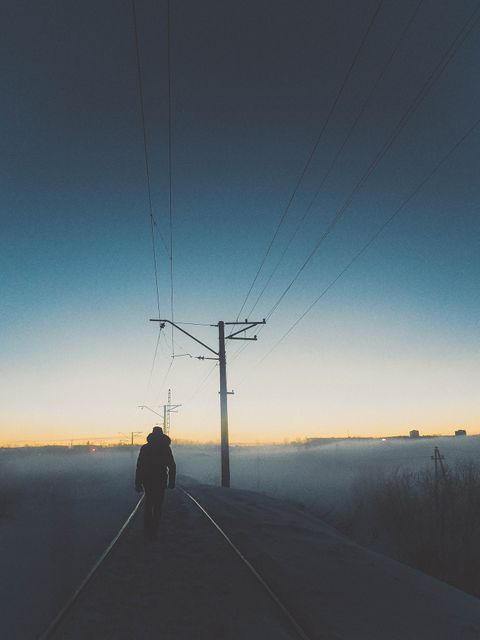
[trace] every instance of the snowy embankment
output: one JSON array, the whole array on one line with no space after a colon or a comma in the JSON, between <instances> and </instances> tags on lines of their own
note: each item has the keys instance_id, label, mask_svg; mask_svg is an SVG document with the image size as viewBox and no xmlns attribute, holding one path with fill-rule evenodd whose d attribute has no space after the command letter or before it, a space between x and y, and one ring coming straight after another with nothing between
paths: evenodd
<instances>
[{"instance_id":1,"label":"snowy embankment","mask_svg":"<svg viewBox=\"0 0 480 640\"><path fill-rule=\"evenodd\" d=\"M0 635L11 640L29 640L35 638L54 616L120 528L136 502L138 496L133 490L133 474L138 448L80 452L75 449L0 450ZM241 547L274 581L283 575L290 586L285 599L299 602L299 610L307 621L310 614L300 605L303 599L308 607L310 587L301 590L311 565L317 574L317 595L330 588L329 565L318 566L315 561L296 559L301 575L284 570L285 559L297 557L317 536L305 526L308 512L316 515L320 528L326 528L319 520L326 516L334 522L348 506L352 486L360 476L400 468L424 468L432 465L433 446L439 445L447 463L474 458L480 451L480 438L440 439L415 442L374 442L362 444L347 442L324 446L233 447L231 458L233 487L267 493L280 500L278 511L304 515L298 527L302 535L280 519L270 522L271 511L265 507L267 499L259 494L234 515L233 505L211 504L212 509ZM179 447L173 447L180 472L205 483L218 484L219 466L219 447ZM357 584L352 595L353 602L368 600L372 620L380 620L399 613L390 609L383 615L384 600L375 603L376 591L367 584ZM478 606L479 602L441 584L452 595L453 609L458 598ZM197 562L195 534L192 530L191 549L184 549L175 561L192 553ZM350 621L349 606L353 612L356 605L342 605L342 616ZM410 618L409 605L402 604L400 610L402 620ZM271 559L277 537L283 544ZM458 622L470 619L461 613L463 605L459 607ZM306 559L320 553L314 549L304 553ZM216 500L225 495L238 495L234 491L218 493ZM387 559L375 556L375 563L389 563ZM203 588L197 584L196 603ZM463 637L470 638L468 628L462 629ZM449 606L437 605L444 612L450 611ZM211 565L216 565L216 556L211 555ZM398 637L383 635L382 640ZM285 500L292 500L288 509ZM334 563L331 572L338 570ZM251 524L255 534L249 533Z\"/></svg>"},{"instance_id":2,"label":"snowy embankment","mask_svg":"<svg viewBox=\"0 0 480 640\"><path fill-rule=\"evenodd\" d=\"M301 623L312 638L335 640L424 640L431 637L440 640L471 640L480 638L480 601L408 567L357 546L315 517L288 502L245 491L220 489L185 480L181 482L207 509L264 577ZM250 578L207 520L177 490L168 493L159 541L145 543L141 534L141 518L137 518L132 528L95 577L92 585L80 599L60 629L57 639L108 638L145 640L156 635L173 640L213 638L238 639L247 637L277 640L289 632Z\"/></svg>"},{"instance_id":3,"label":"snowy embankment","mask_svg":"<svg viewBox=\"0 0 480 640\"><path fill-rule=\"evenodd\" d=\"M134 452L126 450L91 452L61 449L0 450L0 637L10 640L33 640L47 625L63 604L67 595L73 591L120 528L138 499L133 487Z\"/></svg>"},{"instance_id":4,"label":"snowy embankment","mask_svg":"<svg viewBox=\"0 0 480 640\"><path fill-rule=\"evenodd\" d=\"M335 520L336 515L342 516L351 501L352 488L359 480L389 474L398 470L417 471L433 467L432 455L436 446L445 457L444 464L451 465L471 461L480 461L480 436L459 438L445 437L404 440L346 440L323 445L231 446L231 465L232 487L263 492L281 498L289 498ZM220 485L219 448L214 446L176 446L175 453L179 467L185 473L204 483Z\"/></svg>"}]
</instances>

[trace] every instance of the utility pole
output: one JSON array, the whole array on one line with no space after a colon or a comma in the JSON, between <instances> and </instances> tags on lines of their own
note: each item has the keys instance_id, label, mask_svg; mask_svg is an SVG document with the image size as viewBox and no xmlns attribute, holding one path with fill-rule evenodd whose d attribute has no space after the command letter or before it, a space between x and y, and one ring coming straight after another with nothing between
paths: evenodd
<instances>
[{"instance_id":1,"label":"utility pole","mask_svg":"<svg viewBox=\"0 0 480 640\"><path fill-rule=\"evenodd\" d=\"M131 445L133 448L134 444L134 436L136 435L140 435L143 433L139 431L133 432L132 430L131 435Z\"/></svg>"},{"instance_id":2,"label":"utility pole","mask_svg":"<svg viewBox=\"0 0 480 640\"><path fill-rule=\"evenodd\" d=\"M170 413L175 412L177 408L183 406L180 404L171 404L171 388L168 391L168 400L167 404L162 405L163 411L163 415L159 413L150 407L146 405L140 405L138 406L141 410L146 409L163 419L163 427L164 433L168 435L170 424Z\"/></svg>"},{"instance_id":3,"label":"utility pole","mask_svg":"<svg viewBox=\"0 0 480 640\"><path fill-rule=\"evenodd\" d=\"M228 424L227 388L226 365L225 334L225 326L223 321L218 322L219 336L219 361L220 383L220 402L221 424L221 469L222 487L230 487L229 443Z\"/></svg>"},{"instance_id":4,"label":"utility pole","mask_svg":"<svg viewBox=\"0 0 480 640\"><path fill-rule=\"evenodd\" d=\"M442 474L443 479L446 480L446 474L445 469L443 464L444 456L440 454L438 446L434 446L434 456L431 456L431 460L435 461L434 462L435 472L435 483L438 484L438 468L440 467Z\"/></svg>"},{"instance_id":5,"label":"utility pole","mask_svg":"<svg viewBox=\"0 0 480 640\"><path fill-rule=\"evenodd\" d=\"M436 509L438 510L439 504L439 492L438 494L439 486L439 475L438 471L440 466L444 483L446 480L446 476L445 469L443 464L444 456L440 454L438 446L434 446L434 455L430 457L434 462L435 475L434 476L434 497Z\"/></svg>"},{"instance_id":6,"label":"utility pole","mask_svg":"<svg viewBox=\"0 0 480 640\"><path fill-rule=\"evenodd\" d=\"M167 404L163 404L163 429L165 434L168 435L170 430L170 414L177 411L175 410L183 405L180 404L171 404L171 389L168 389L168 397Z\"/></svg>"},{"instance_id":7,"label":"utility pole","mask_svg":"<svg viewBox=\"0 0 480 640\"><path fill-rule=\"evenodd\" d=\"M233 392L227 392L226 358L225 339L240 340L257 340L257 336L250 337L238 335L256 326L262 324L266 324L266 320L252 322L248 320L229 322L219 321L218 324L212 326L218 327L218 333L219 343L218 352L173 322L167 319L149 319L153 322L161 322L160 328L163 329L166 323L171 325L198 343L216 356L214 357L197 356L197 359L203 360L210 359L219 361L220 379L220 403L221 425L221 486L225 488L230 487L229 443L228 430L228 411L227 396ZM244 325L242 328L225 336L225 326Z\"/></svg>"},{"instance_id":8,"label":"utility pole","mask_svg":"<svg viewBox=\"0 0 480 640\"><path fill-rule=\"evenodd\" d=\"M139 435L140 435L144 432L137 431L134 431L130 432L131 445L133 448L134 442L134 436ZM129 437L125 434L121 432L117 432L121 435L128 438Z\"/></svg>"}]
</instances>

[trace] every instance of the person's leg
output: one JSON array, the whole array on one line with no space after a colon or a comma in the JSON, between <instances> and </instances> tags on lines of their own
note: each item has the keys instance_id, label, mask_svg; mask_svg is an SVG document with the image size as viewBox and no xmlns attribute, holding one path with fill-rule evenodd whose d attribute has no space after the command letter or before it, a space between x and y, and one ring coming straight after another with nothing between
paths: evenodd
<instances>
[{"instance_id":1,"label":"person's leg","mask_svg":"<svg viewBox=\"0 0 480 640\"><path fill-rule=\"evenodd\" d=\"M144 516L144 528L145 534L152 534L154 526L153 520L154 498L154 493L151 489L145 488L145 493Z\"/></svg>"},{"instance_id":2,"label":"person's leg","mask_svg":"<svg viewBox=\"0 0 480 640\"><path fill-rule=\"evenodd\" d=\"M164 497L165 492L165 488L161 487L156 489L154 498L153 502L152 519L152 527L153 533L157 533L160 521L161 513Z\"/></svg>"}]
</instances>

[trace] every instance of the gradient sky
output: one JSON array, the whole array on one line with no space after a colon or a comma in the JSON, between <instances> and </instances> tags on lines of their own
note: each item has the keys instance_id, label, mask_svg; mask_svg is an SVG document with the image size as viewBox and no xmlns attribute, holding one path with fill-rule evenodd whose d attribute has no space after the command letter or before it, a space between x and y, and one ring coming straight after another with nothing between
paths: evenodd
<instances>
[{"instance_id":1,"label":"gradient sky","mask_svg":"<svg viewBox=\"0 0 480 640\"><path fill-rule=\"evenodd\" d=\"M159 327L147 320L157 315L131 2L127 1L20 0L2 3L1 206L1 424L0 441L109 436L132 430L149 431L156 417L137 407L164 404L168 386L182 409L171 418L174 437L212 440L219 436L218 373L213 362L180 357L171 364L171 333L162 333L153 374L149 376ZM386 229L271 354L270 349L475 122L480 110L480 27L477 23L330 234L253 343L228 344L230 434L233 441L280 440L303 436L402 434L415 427L423 433L450 433L459 426L479 433L480 191L479 168L480 128L476 127ZM203 323L234 321L378 3L365 0L243 0L172 0L174 314L176 320ZM252 314L254 320L266 316L475 9L477 2L464 0L424 0L375 92L274 277ZM384 0L242 316L247 316L419 2ZM157 226L168 239L168 101L166 1L136 0L154 209ZM157 234L161 314L170 317L170 277L168 256ZM187 338L176 333L176 354L209 355ZM185 327L216 348L216 327Z\"/></svg>"}]
</instances>

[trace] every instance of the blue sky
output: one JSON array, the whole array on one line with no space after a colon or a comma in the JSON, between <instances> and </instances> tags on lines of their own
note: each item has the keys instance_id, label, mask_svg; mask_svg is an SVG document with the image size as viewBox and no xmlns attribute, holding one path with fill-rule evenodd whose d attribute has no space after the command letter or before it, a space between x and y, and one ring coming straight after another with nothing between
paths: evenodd
<instances>
[{"instance_id":1,"label":"blue sky","mask_svg":"<svg viewBox=\"0 0 480 640\"><path fill-rule=\"evenodd\" d=\"M138 404L163 405L169 385L182 409L174 418L175 436L210 440L218 436L218 372L205 379L212 364L181 356L171 365L170 332L164 334L149 383L157 329L148 319L157 315L131 6L130 2L50 2L23 1L2 8L6 34L2 96L1 215L2 438L11 439L112 435L124 430L147 430L153 423ZM309 435L404 433L412 425L426 432L448 432L459 425L478 432L480 420L475 396L478 378L480 182L478 176L479 128L471 133L369 249L267 358L261 360L295 321L479 117L479 25L472 30L264 328L237 358L238 342L229 348L229 386L238 392L230 400L232 438L237 440L278 439ZM277 2L225 2L172 1L174 313L177 320L210 323L235 319L375 10L378 2ZM382 4L247 304L250 310L413 14L411 25L255 311L253 320L265 317L347 198L476 7L475 2L387 1ZM154 212L158 227L168 240L168 93L165 2L136 1ZM161 314L170 314L170 262L157 234ZM178 335L175 351L201 355L194 345ZM215 346L216 329L197 326L193 331Z\"/></svg>"}]
</instances>

